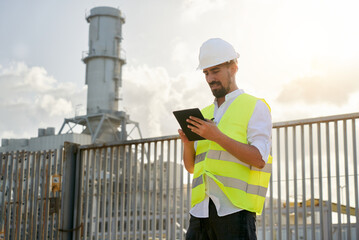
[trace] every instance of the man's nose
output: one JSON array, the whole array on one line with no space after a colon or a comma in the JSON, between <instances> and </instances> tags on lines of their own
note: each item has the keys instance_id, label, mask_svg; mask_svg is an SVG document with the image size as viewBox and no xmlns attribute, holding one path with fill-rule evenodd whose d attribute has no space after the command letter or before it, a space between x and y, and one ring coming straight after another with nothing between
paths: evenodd
<instances>
[{"instance_id":1,"label":"man's nose","mask_svg":"<svg viewBox=\"0 0 359 240\"><path fill-rule=\"evenodd\" d=\"M207 77L207 82L210 83L214 82L215 80L215 78L213 74L208 74Z\"/></svg>"}]
</instances>

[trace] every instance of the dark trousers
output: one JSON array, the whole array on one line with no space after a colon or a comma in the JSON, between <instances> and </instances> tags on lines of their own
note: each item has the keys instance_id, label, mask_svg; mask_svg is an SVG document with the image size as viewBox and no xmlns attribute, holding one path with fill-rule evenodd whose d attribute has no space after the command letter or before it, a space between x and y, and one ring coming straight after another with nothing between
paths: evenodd
<instances>
[{"instance_id":1,"label":"dark trousers","mask_svg":"<svg viewBox=\"0 0 359 240\"><path fill-rule=\"evenodd\" d=\"M256 234L256 214L245 210L225 216L221 217L218 216L214 203L210 199L209 210L209 218L198 218L191 216L190 220L190 224L186 236L186 240L250 240L257 239Z\"/></svg>"}]
</instances>

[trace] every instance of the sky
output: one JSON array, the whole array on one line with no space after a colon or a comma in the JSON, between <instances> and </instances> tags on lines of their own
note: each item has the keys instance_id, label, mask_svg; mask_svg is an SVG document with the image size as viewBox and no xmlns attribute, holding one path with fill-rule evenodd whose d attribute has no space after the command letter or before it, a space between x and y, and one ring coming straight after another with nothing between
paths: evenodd
<instances>
[{"instance_id":1,"label":"sky","mask_svg":"<svg viewBox=\"0 0 359 240\"><path fill-rule=\"evenodd\" d=\"M116 0L78 1L62 0L1 0L0 8L0 138L25 138L36 137L38 128L55 127L57 133L64 119L86 114L85 64L81 60L84 52L88 51L88 24L85 17L93 7L108 6L120 9L126 21L122 28L123 40L121 46L126 56L126 63L123 67L122 99L119 110L128 112L132 121L138 121L143 137L154 137L177 134L178 124L172 114L174 110L197 107L202 108L213 102L213 97L201 71L197 71L199 46L211 37L220 37L231 43L240 54L239 69L236 77L238 86L254 96L266 99L271 107L273 122L277 122L347 113L358 112L359 100L359 28L358 1L350 1L216 0Z\"/></svg>"}]
</instances>

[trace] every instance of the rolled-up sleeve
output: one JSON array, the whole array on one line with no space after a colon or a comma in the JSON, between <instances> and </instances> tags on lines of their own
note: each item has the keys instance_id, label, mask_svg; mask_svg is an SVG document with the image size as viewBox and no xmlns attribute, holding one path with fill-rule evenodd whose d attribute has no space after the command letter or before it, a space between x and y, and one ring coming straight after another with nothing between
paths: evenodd
<instances>
[{"instance_id":1,"label":"rolled-up sleeve","mask_svg":"<svg viewBox=\"0 0 359 240\"><path fill-rule=\"evenodd\" d=\"M256 147L259 151L263 159L266 163L268 161L268 157L270 153L271 147L272 141L271 143L272 133L272 122L270 110L264 102L260 100L258 100L250 120L249 121L247 131L247 139L249 144Z\"/></svg>"}]
</instances>

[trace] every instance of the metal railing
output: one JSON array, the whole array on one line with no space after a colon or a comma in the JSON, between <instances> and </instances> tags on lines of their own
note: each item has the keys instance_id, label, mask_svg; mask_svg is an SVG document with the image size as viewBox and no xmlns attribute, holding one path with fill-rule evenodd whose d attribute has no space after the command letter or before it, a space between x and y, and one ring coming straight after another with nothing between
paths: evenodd
<instances>
[{"instance_id":1,"label":"metal railing","mask_svg":"<svg viewBox=\"0 0 359 240\"><path fill-rule=\"evenodd\" d=\"M62 170L61 151L31 152L17 151L9 153L0 153L0 171L1 175L0 194L0 239L58 239L59 234L60 218L61 180Z\"/></svg>"},{"instance_id":2,"label":"metal railing","mask_svg":"<svg viewBox=\"0 0 359 240\"><path fill-rule=\"evenodd\" d=\"M1 176L0 193L0 239L66 239L71 237L77 239L184 239L189 220L191 177L184 169L182 161L182 144L177 135L156 138L128 141L124 143L82 146L65 146L65 151L25 152L0 153L0 172ZM258 239L359 239L358 151L359 113L278 123L273 125L273 171L263 215L257 217L257 225ZM60 186L55 182L56 177L60 177Z\"/></svg>"},{"instance_id":3,"label":"metal railing","mask_svg":"<svg viewBox=\"0 0 359 240\"><path fill-rule=\"evenodd\" d=\"M80 181L81 194L77 197L82 203L77 210L79 214L78 223L83 222L83 232L82 239L184 239L189 220L188 215L190 203L190 175L184 171L181 161L182 147L177 135L161 138L130 141L124 144L100 146L81 146Z\"/></svg>"},{"instance_id":4,"label":"metal railing","mask_svg":"<svg viewBox=\"0 0 359 240\"><path fill-rule=\"evenodd\" d=\"M273 127L273 171L271 180L268 200L265 211L261 219L260 235L262 239L359 239L359 223L358 166L358 130L359 113L354 113L334 116L275 123Z\"/></svg>"}]
</instances>

